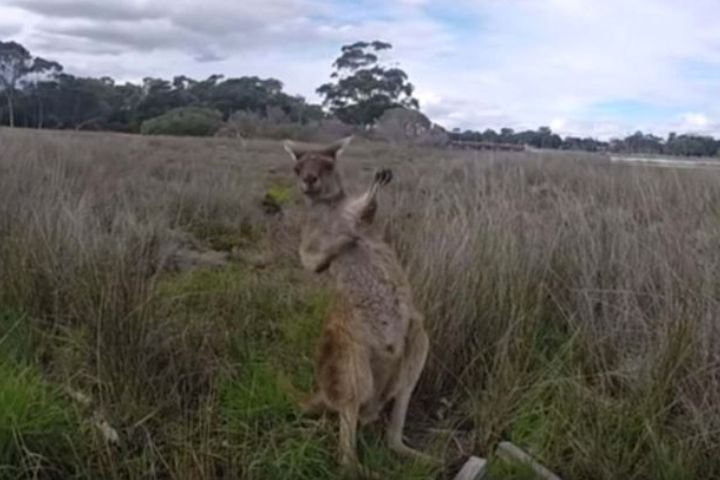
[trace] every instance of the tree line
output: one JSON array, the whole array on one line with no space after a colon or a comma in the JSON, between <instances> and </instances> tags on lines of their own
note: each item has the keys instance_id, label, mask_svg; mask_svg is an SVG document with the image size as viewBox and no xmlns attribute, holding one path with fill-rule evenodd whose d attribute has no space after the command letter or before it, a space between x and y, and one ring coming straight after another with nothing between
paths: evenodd
<instances>
[{"instance_id":1,"label":"tree line","mask_svg":"<svg viewBox=\"0 0 720 480\"><path fill-rule=\"evenodd\" d=\"M250 112L264 116L279 109L292 121L302 124L332 115L351 125L371 125L387 110L398 107L418 108L418 101L412 97L413 87L403 70L382 66L377 53L391 48L390 44L382 42L360 42L342 47L342 53L335 63L332 81L319 87L317 92L324 97L323 105L309 103L303 97L286 93L281 80L251 76L228 78L217 74L198 80L183 75L168 79L147 77L139 84L128 82L121 84L109 77L95 78L75 76L64 72L63 66L56 62L33 56L25 47L15 42L0 42L0 94L6 99L0 110L0 124L33 128L82 129L139 132L143 123L178 108L201 107L217 111L226 120L235 112Z\"/></svg>"},{"instance_id":2,"label":"tree line","mask_svg":"<svg viewBox=\"0 0 720 480\"><path fill-rule=\"evenodd\" d=\"M720 155L720 141L710 136L671 133L665 138L639 131L624 138L615 138L608 141L602 141L589 137L583 137L567 136L563 138L552 132L549 127L541 127L536 130L528 130L517 132L510 128L502 128L499 132L492 129L488 129L482 132L469 130L462 131L457 128L450 133L450 140L465 142L479 142L524 145L536 148L544 148L568 150L579 150L591 152L606 152L640 154L649 154L683 156L713 156Z\"/></svg>"},{"instance_id":3,"label":"tree line","mask_svg":"<svg viewBox=\"0 0 720 480\"><path fill-rule=\"evenodd\" d=\"M198 80L179 75L170 80L148 77L138 84L128 82L119 84L109 77L96 78L75 76L64 72L60 64L31 56L23 46L13 42L0 43L0 83L6 102L0 110L0 124L33 128L77 129L139 132L143 122L178 108L200 106L219 111L225 118L236 111L264 112L273 107L281 108L293 121L304 122L324 115L321 106L309 104L301 97L287 94L279 80L254 77L225 78L221 75L212 75L206 79Z\"/></svg>"},{"instance_id":4,"label":"tree line","mask_svg":"<svg viewBox=\"0 0 720 480\"><path fill-rule=\"evenodd\" d=\"M281 114L284 120L300 126L333 118L350 125L365 129L377 124L385 112L400 109L419 112L419 101L413 96L414 87L403 70L395 66L386 66L380 58L393 47L384 41L358 42L342 47L340 56L335 60L330 81L317 89L323 104L312 104L302 97L285 92L283 83L279 79L248 76L226 78L219 73L200 80L181 75L170 79L147 77L140 83L119 83L109 77L94 78L70 75L58 62L34 56L18 42L0 42L0 95L5 100L0 105L0 125L41 128L98 130L136 133L146 130L142 125L157 125L161 118L169 115L174 126L185 110L195 118L208 118L227 121L240 112L253 118L266 119ZM535 130L515 131L510 128L479 131L455 129L447 134L450 140L525 145L537 148L699 156L712 156L720 153L720 141L708 136L671 134L666 138L640 132L608 142L570 136L563 138L546 126ZM211 132L215 129L182 129L178 132Z\"/></svg>"}]
</instances>

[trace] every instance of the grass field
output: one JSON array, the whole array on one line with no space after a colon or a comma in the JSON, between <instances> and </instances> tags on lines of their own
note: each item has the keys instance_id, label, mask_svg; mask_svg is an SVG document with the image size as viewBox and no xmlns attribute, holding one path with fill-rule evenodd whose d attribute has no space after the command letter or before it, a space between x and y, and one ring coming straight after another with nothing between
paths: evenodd
<instances>
[{"instance_id":1,"label":"grass field","mask_svg":"<svg viewBox=\"0 0 720 480\"><path fill-rule=\"evenodd\" d=\"M155 138L135 136L0 130L0 478L154 478L337 479L335 425L332 419L310 420L299 417L295 401L311 390L313 348L329 300L324 277L302 272L296 254L300 199L294 188L290 161L278 142L253 141L244 149L232 140ZM347 153L342 165L349 190L359 191L377 166L393 167L397 180L382 194L379 224L405 264L431 334L431 355L410 408L408 442L447 461L442 469L410 464L390 454L383 445L381 424L361 431L360 458L385 478L447 478L469 453L491 457L490 478L529 478L527 467L499 463L491 456L497 442L511 439L565 479L696 479L720 476L720 172L664 169L613 164L597 156L568 153L483 153L404 149L359 140Z\"/></svg>"}]
</instances>

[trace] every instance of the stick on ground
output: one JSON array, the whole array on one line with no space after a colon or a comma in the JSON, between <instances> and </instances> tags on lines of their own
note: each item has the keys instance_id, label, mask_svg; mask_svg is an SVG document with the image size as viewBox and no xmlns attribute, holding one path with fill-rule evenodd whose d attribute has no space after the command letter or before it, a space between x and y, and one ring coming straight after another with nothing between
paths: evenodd
<instances>
[{"instance_id":1,"label":"stick on ground","mask_svg":"<svg viewBox=\"0 0 720 480\"><path fill-rule=\"evenodd\" d=\"M455 480L480 480L484 477L486 466L486 460L482 458L471 456L467 461L454 479Z\"/></svg>"},{"instance_id":2,"label":"stick on ground","mask_svg":"<svg viewBox=\"0 0 720 480\"><path fill-rule=\"evenodd\" d=\"M497 456L509 461L519 461L529 464L538 477L544 480L561 480L559 477L545 467L538 463L528 454L510 442L500 442L496 451Z\"/></svg>"}]
</instances>

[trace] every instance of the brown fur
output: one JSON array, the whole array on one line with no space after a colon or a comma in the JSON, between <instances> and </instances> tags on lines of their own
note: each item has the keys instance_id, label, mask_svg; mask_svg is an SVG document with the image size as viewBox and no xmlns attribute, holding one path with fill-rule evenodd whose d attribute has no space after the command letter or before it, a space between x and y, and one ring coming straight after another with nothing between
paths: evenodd
<instances>
[{"instance_id":1,"label":"brown fur","mask_svg":"<svg viewBox=\"0 0 720 480\"><path fill-rule=\"evenodd\" d=\"M340 446L343 465L357 466L356 445L357 422L365 424L376 419L385 405L392 401L393 405L387 436L390 447L399 453L428 458L403 444L402 433L410 397L425 363L429 342L423 324L423 317L415 308L409 283L396 255L389 245L375 238L363 227L372 222L377 207L376 196L378 189L390 181L391 175L387 170L378 172L371 187L360 197L347 199L334 164L339 153L349 143L347 139L328 146L314 149L286 142L286 148L296 161L296 170L301 188L306 194L308 206L300 248L301 262L306 269L316 272L327 270L334 281L336 289L336 302L327 320L319 343L316 373L318 392L303 406L308 413L337 412L340 418Z\"/></svg>"}]
</instances>

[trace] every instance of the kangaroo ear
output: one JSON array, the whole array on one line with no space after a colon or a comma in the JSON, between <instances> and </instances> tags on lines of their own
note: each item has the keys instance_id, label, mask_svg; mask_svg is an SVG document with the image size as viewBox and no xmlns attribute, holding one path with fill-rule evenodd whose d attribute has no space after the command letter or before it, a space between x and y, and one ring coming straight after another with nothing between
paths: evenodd
<instances>
[{"instance_id":1,"label":"kangaroo ear","mask_svg":"<svg viewBox=\"0 0 720 480\"><path fill-rule=\"evenodd\" d=\"M344 151L353 139L352 135L341 139L327 146L327 147L323 152L337 159L341 156Z\"/></svg>"},{"instance_id":2,"label":"kangaroo ear","mask_svg":"<svg viewBox=\"0 0 720 480\"><path fill-rule=\"evenodd\" d=\"M290 140L285 140L283 143L284 148L290 155L293 160L298 161L304 154L314 153L324 155L336 160L343 152L352 140L352 136L348 136L329 145L325 146L320 146L301 143Z\"/></svg>"},{"instance_id":3,"label":"kangaroo ear","mask_svg":"<svg viewBox=\"0 0 720 480\"><path fill-rule=\"evenodd\" d=\"M296 142L289 140L285 140L283 143L284 148L290 155L293 160L297 162L299 158L304 152Z\"/></svg>"}]
</instances>

